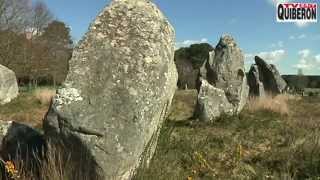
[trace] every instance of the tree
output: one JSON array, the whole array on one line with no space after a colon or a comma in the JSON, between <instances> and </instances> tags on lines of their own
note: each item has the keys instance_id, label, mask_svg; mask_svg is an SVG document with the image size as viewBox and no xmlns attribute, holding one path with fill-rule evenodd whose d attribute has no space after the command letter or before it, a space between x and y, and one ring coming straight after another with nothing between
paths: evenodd
<instances>
[{"instance_id":1,"label":"tree","mask_svg":"<svg viewBox=\"0 0 320 180\"><path fill-rule=\"evenodd\" d=\"M52 21L53 17L52 13L50 11L44 2L37 1L33 7L32 18L32 25L31 30L32 28L32 33L38 36L43 32L44 28L48 26L48 24Z\"/></svg>"},{"instance_id":2,"label":"tree","mask_svg":"<svg viewBox=\"0 0 320 180\"><path fill-rule=\"evenodd\" d=\"M0 63L12 69L16 74L19 80L28 80L23 83L28 83L33 82L33 85L37 86L39 80L45 76L47 81L50 76L51 76L54 82L64 80L68 66L68 60L70 59L72 50L72 43L70 35L70 29L64 25L64 23L57 21L52 22L53 16L45 3L39 1L32 4L33 0L0 0Z\"/></svg>"},{"instance_id":3,"label":"tree","mask_svg":"<svg viewBox=\"0 0 320 180\"><path fill-rule=\"evenodd\" d=\"M54 20L44 29L43 34L38 38L45 50L40 52L45 52L41 56L48 66L47 65L48 72L44 73L51 77L54 85L56 85L57 82L60 83L65 79L68 69L69 59L71 58L73 45L72 39L70 33L70 28L66 26L63 22L58 21Z\"/></svg>"},{"instance_id":4,"label":"tree","mask_svg":"<svg viewBox=\"0 0 320 180\"><path fill-rule=\"evenodd\" d=\"M23 32L28 23L28 22L30 15L30 8L31 0L0 0L0 30L7 30L17 32Z\"/></svg>"},{"instance_id":5,"label":"tree","mask_svg":"<svg viewBox=\"0 0 320 180\"><path fill-rule=\"evenodd\" d=\"M0 0L0 63L6 66L10 66L10 65L20 54L22 46L22 39L21 35L24 31L27 25L30 9L30 0Z\"/></svg>"},{"instance_id":6,"label":"tree","mask_svg":"<svg viewBox=\"0 0 320 180\"><path fill-rule=\"evenodd\" d=\"M201 67L205 60L207 60L209 52L213 50L213 48L210 44L206 43L201 43L199 44L193 44L189 47L185 48L181 48L176 51L175 54L175 60L182 59L186 59L192 63L194 69L197 69Z\"/></svg>"}]
</instances>

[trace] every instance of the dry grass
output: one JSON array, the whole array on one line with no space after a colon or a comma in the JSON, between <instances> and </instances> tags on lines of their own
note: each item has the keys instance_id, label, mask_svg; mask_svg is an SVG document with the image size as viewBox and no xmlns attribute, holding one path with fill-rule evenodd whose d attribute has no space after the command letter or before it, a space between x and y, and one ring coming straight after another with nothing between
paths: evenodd
<instances>
[{"instance_id":1,"label":"dry grass","mask_svg":"<svg viewBox=\"0 0 320 180\"><path fill-rule=\"evenodd\" d=\"M282 115L288 115L289 113L288 101L295 98L294 96L286 95L280 95L274 96L268 95L264 97L250 97L248 102L247 105L249 111L251 112L255 112L263 110L265 110L281 114Z\"/></svg>"},{"instance_id":2,"label":"dry grass","mask_svg":"<svg viewBox=\"0 0 320 180\"><path fill-rule=\"evenodd\" d=\"M34 179L49 180L60 180L65 179L68 168L69 162L63 160L61 151L53 146L49 145L48 150L45 154L46 158L40 158L35 152L35 159L31 160L32 159L24 159L20 157L17 153L16 158L6 162L12 162L14 165L14 169L15 173L11 173L6 170L6 178L9 180L13 179L16 180L30 180Z\"/></svg>"},{"instance_id":3,"label":"dry grass","mask_svg":"<svg viewBox=\"0 0 320 180\"><path fill-rule=\"evenodd\" d=\"M41 87L31 91L26 91L20 92L18 97L14 99L9 103L4 105L0 105L0 120L7 121L14 121L26 123L34 127L41 127L44 116L48 110L48 107L52 97L55 93L55 89L48 87Z\"/></svg>"},{"instance_id":4,"label":"dry grass","mask_svg":"<svg viewBox=\"0 0 320 180\"><path fill-rule=\"evenodd\" d=\"M92 172L92 169L97 166L90 164L90 161L84 161L87 160L83 157L74 159L74 154L70 154L67 147L66 147L61 144L51 143L47 143L47 147L46 151L39 154L34 152L32 157L25 159L20 157L23 157L17 153L16 158L5 162L2 160L0 163L2 173L0 173L0 179L7 180L70 180L74 179L81 180L100 180L105 179ZM10 170L6 169L8 161L14 167ZM86 156L85 154L81 154L82 156Z\"/></svg>"},{"instance_id":5,"label":"dry grass","mask_svg":"<svg viewBox=\"0 0 320 180\"><path fill-rule=\"evenodd\" d=\"M178 90L175 94L175 95L172 102L170 111L168 119L174 121L184 121L190 119L188 118L192 118L196 107L197 101L197 96L198 94L196 90Z\"/></svg>"},{"instance_id":6,"label":"dry grass","mask_svg":"<svg viewBox=\"0 0 320 180\"><path fill-rule=\"evenodd\" d=\"M55 89L47 88L40 88L35 90L34 91L34 95L39 102L43 105L48 105L51 101L52 98L56 93Z\"/></svg>"},{"instance_id":7,"label":"dry grass","mask_svg":"<svg viewBox=\"0 0 320 180\"><path fill-rule=\"evenodd\" d=\"M248 107L238 116L222 116L215 123L193 122L183 124L179 123L167 122L164 126L160 135L156 152L150 164L149 168L141 168L136 175L135 180L141 180L158 179L162 180L171 179L284 179L292 180L299 179L319 179L320 173L320 152L320 98L308 97L299 98L292 96L285 95L267 99L256 99L249 102L251 112ZM275 105L278 109L281 104L287 106L287 110L278 110L270 106ZM277 112L283 112L288 113L288 109L290 110L289 114L284 116ZM261 106L253 108L253 106Z\"/></svg>"}]
</instances>

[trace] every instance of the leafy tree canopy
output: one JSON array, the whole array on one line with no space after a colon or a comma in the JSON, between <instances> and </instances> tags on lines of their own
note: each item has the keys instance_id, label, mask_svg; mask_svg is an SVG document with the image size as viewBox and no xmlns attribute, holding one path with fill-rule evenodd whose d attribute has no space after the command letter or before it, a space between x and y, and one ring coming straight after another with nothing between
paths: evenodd
<instances>
[{"instance_id":1,"label":"leafy tree canopy","mask_svg":"<svg viewBox=\"0 0 320 180\"><path fill-rule=\"evenodd\" d=\"M201 67L205 60L207 60L209 52L213 50L214 49L210 44L206 43L201 43L199 44L193 44L189 47L184 47L179 49L175 51L175 61L183 60L187 60L191 62L193 66L194 69L197 69Z\"/></svg>"}]
</instances>

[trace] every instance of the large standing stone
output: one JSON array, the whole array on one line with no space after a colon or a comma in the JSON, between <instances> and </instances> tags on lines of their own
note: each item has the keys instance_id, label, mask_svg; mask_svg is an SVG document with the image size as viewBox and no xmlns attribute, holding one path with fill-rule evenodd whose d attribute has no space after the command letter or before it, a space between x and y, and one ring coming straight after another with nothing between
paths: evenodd
<instances>
[{"instance_id":1,"label":"large standing stone","mask_svg":"<svg viewBox=\"0 0 320 180\"><path fill-rule=\"evenodd\" d=\"M10 101L18 96L18 87L16 78L15 73L11 70L4 66L0 65L0 105L3 104L10 102Z\"/></svg>"},{"instance_id":2,"label":"large standing stone","mask_svg":"<svg viewBox=\"0 0 320 180\"><path fill-rule=\"evenodd\" d=\"M267 64L264 60L257 56L256 55L255 60L256 64L252 66L252 67L248 75L249 82L251 95L260 96L264 94L265 93L258 93L258 91L264 91L271 94L275 95L283 92L287 86L287 85L286 81L282 78L279 72L276 67L272 64ZM259 87L258 88L257 83L259 84L263 84L264 85ZM263 87L264 90L262 90L262 87Z\"/></svg>"},{"instance_id":3,"label":"large standing stone","mask_svg":"<svg viewBox=\"0 0 320 180\"><path fill-rule=\"evenodd\" d=\"M256 96L263 97L265 96L265 92L263 83L260 81L259 70L258 66L256 65L252 65L249 71L248 76L248 82L250 89L250 93L248 93L252 96Z\"/></svg>"},{"instance_id":4,"label":"large standing stone","mask_svg":"<svg viewBox=\"0 0 320 180\"><path fill-rule=\"evenodd\" d=\"M91 177L71 177L75 179L130 179L139 165L150 160L156 147L159 131L168 112L177 85L177 73L174 61L174 29L156 6L148 0L114 0L109 7L105 8L92 24L88 32L75 50L70 63L70 70L63 88L59 89L51 107L45 119L44 124L46 136L53 139L58 136L67 146L67 150L72 152L71 157L75 162L78 170L85 169Z\"/></svg>"},{"instance_id":5,"label":"large standing stone","mask_svg":"<svg viewBox=\"0 0 320 180\"><path fill-rule=\"evenodd\" d=\"M222 114L228 114L230 115L239 113L243 108L246 103L249 91L245 74L244 65L244 58L243 54L232 37L228 35L224 35L220 40L214 51L210 52L209 57L201 69L201 85L199 89L198 102L198 114L201 119L210 121L218 117Z\"/></svg>"}]
</instances>

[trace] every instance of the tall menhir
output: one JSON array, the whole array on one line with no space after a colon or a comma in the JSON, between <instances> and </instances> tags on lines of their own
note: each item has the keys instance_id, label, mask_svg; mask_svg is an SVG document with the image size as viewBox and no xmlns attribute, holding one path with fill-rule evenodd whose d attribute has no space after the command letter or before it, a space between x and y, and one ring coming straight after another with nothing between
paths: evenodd
<instances>
[{"instance_id":1,"label":"tall menhir","mask_svg":"<svg viewBox=\"0 0 320 180\"><path fill-rule=\"evenodd\" d=\"M60 142L66 147L64 153L70 155L69 158L76 170L70 175L74 179L131 179L141 162L149 162L154 152L160 128L168 112L177 84L177 74L174 62L174 46L175 40L174 29L156 6L148 0L114 0L111 4L102 11L91 25L87 33L74 52L70 64L70 70L64 84L55 97L44 122L44 126L46 137L53 142Z\"/></svg>"}]
</instances>

